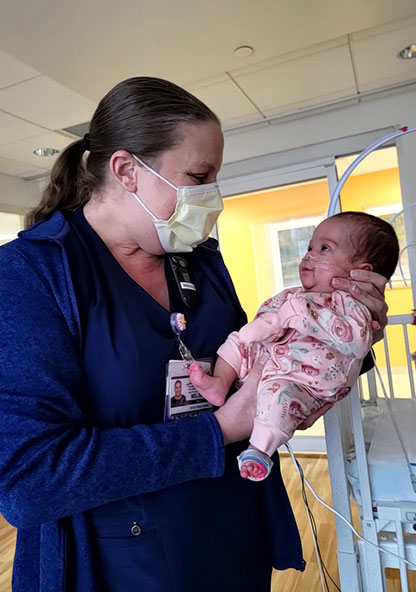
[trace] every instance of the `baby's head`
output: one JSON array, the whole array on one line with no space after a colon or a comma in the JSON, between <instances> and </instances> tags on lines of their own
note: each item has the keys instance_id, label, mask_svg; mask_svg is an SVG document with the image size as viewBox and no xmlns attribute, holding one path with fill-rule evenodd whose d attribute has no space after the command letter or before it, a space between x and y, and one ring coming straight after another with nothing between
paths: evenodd
<instances>
[{"instance_id":1,"label":"baby's head","mask_svg":"<svg viewBox=\"0 0 416 592\"><path fill-rule=\"evenodd\" d=\"M351 269L364 269L376 272L389 279L393 274L398 261L399 251L399 243L395 232L391 225L380 218L361 212L342 212L327 219L318 225L313 234L306 254L299 267L300 276L303 288L308 291L321 292L332 292L331 280L335 277L348 277Z\"/></svg>"}]
</instances>

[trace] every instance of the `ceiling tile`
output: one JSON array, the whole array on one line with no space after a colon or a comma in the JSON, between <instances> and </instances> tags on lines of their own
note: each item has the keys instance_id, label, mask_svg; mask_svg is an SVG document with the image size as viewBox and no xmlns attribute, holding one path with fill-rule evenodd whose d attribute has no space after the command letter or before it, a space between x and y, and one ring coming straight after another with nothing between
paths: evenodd
<instances>
[{"instance_id":1,"label":"ceiling tile","mask_svg":"<svg viewBox=\"0 0 416 592\"><path fill-rule=\"evenodd\" d=\"M36 170L35 168L28 165L24 163L2 157L0 155L0 173L15 176L20 176L24 177L28 175L32 175Z\"/></svg>"},{"instance_id":2,"label":"ceiling tile","mask_svg":"<svg viewBox=\"0 0 416 592\"><path fill-rule=\"evenodd\" d=\"M40 75L40 72L19 61L6 53L0 50L0 89L13 85L36 76Z\"/></svg>"},{"instance_id":3,"label":"ceiling tile","mask_svg":"<svg viewBox=\"0 0 416 592\"><path fill-rule=\"evenodd\" d=\"M45 76L40 76L0 91L0 109L50 129L59 129L87 121L91 118L96 106L95 103L59 84Z\"/></svg>"},{"instance_id":4,"label":"ceiling tile","mask_svg":"<svg viewBox=\"0 0 416 592\"><path fill-rule=\"evenodd\" d=\"M228 79L221 82L200 88L193 88L192 93L209 106L217 115L220 119L223 125L230 125L250 121L261 120L262 116L255 107L240 90L233 81Z\"/></svg>"},{"instance_id":5,"label":"ceiling tile","mask_svg":"<svg viewBox=\"0 0 416 592\"><path fill-rule=\"evenodd\" d=\"M62 135L48 131L47 133L9 144L0 146L0 156L25 163L31 167L38 169L49 169L57 157L40 157L32 153L38 147L44 148L49 147L61 150L69 144L72 140Z\"/></svg>"},{"instance_id":6,"label":"ceiling tile","mask_svg":"<svg viewBox=\"0 0 416 592\"><path fill-rule=\"evenodd\" d=\"M348 45L342 45L328 50L278 64L256 71L241 75L236 73L235 77L238 83L252 100L266 115L270 115L285 111L294 107L298 108L353 95L356 91L352 66Z\"/></svg>"},{"instance_id":7,"label":"ceiling tile","mask_svg":"<svg viewBox=\"0 0 416 592\"><path fill-rule=\"evenodd\" d=\"M186 85L186 89L190 92L194 94L194 91L208 86L212 86L218 83L230 80L229 76L224 72L217 75L195 81L194 83Z\"/></svg>"},{"instance_id":8,"label":"ceiling tile","mask_svg":"<svg viewBox=\"0 0 416 592\"><path fill-rule=\"evenodd\" d=\"M367 28L354 31L349 35L353 40L357 40L366 39L374 35L378 35L387 33L413 26L416 26L416 15L408 16L408 17L396 20L391 21L387 21L381 24Z\"/></svg>"},{"instance_id":9,"label":"ceiling tile","mask_svg":"<svg viewBox=\"0 0 416 592\"><path fill-rule=\"evenodd\" d=\"M351 43L352 53L355 65L359 90L364 91L408 80L416 80L416 59L404 60L397 58L397 53L406 46L416 42L416 21L398 30L389 31L376 35L372 35L366 38L352 36Z\"/></svg>"},{"instance_id":10,"label":"ceiling tile","mask_svg":"<svg viewBox=\"0 0 416 592\"><path fill-rule=\"evenodd\" d=\"M0 111L0 145L6 144L23 139L45 133L43 128L36 126L4 112Z\"/></svg>"}]
</instances>

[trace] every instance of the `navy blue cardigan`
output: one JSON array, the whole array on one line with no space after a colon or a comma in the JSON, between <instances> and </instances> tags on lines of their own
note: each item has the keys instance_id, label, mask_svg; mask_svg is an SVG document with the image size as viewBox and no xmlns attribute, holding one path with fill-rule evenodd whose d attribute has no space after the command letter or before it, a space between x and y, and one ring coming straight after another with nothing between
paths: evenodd
<instances>
[{"instance_id":1,"label":"navy blue cardigan","mask_svg":"<svg viewBox=\"0 0 416 592\"><path fill-rule=\"evenodd\" d=\"M2 332L2 346L0 352L0 511L9 522L19 527L12 588L17 592L35 590L35 582L39 582L39 592L64 592L66 585L66 551L69 535L77 540L77 556L73 561L78 589L83 592L96 590L88 522L86 516L87 510L118 500L143 493L147 494L197 479L220 477L224 471L225 456L222 435L214 416L210 413L191 419L162 424L103 429L92 426L77 394L83 391L80 321L67 252L70 247L70 228L63 215L57 212L49 221L38 224L20 234L20 238L0 248L0 324ZM304 567L298 534L277 466L273 483L264 489L264 503L269 513L270 563L279 569ZM154 466L146 475L131 468L142 464ZM218 522L227 520L218 506ZM223 281L231 283L224 267Z\"/></svg>"}]
</instances>

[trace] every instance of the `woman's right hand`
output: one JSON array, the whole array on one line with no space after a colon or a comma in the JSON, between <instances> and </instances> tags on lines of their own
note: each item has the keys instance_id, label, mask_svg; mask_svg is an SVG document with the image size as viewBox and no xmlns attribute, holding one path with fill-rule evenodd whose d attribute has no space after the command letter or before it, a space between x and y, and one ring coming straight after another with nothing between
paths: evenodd
<instances>
[{"instance_id":1,"label":"woman's right hand","mask_svg":"<svg viewBox=\"0 0 416 592\"><path fill-rule=\"evenodd\" d=\"M264 365L268 358L267 354L263 354L256 362L247 377L241 388L228 398L224 405L215 411L214 414L219 424L222 431L225 445L231 443L246 439L250 436L253 427L253 423L256 410L257 394L257 389L258 385Z\"/></svg>"}]
</instances>

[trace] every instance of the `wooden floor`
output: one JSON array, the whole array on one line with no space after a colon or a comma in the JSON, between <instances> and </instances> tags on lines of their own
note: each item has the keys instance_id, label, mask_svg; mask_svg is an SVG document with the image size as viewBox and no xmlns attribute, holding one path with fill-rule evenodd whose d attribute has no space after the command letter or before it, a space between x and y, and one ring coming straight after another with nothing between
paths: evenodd
<instances>
[{"instance_id":1,"label":"wooden floor","mask_svg":"<svg viewBox=\"0 0 416 592\"><path fill-rule=\"evenodd\" d=\"M300 480L289 456L281 455L282 472L301 534L305 558L307 565L305 572L301 573L294 570L287 570L283 572L274 572L272 582L271 592L321 592L321 587L318 568L315 556L312 538L309 530L306 512L301 495ZM335 523L333 515L319 504L312 495L308 495L309 503L316 520L320 545L323 559L333 579L339 585L337 565ZM332 505L326 455L313 455L311 456L298 456L306 477L320 497ZM6 523L0 515L0 592L11 592L11 571L15 541L15 530ZM388 570L387 579L387 592L401 592L398 570ZM416 572L411 572L409 579L409 592L416 592ZM331 592L337 589L329 582L329 588Z\"/></svg>"},{"instance_id":2,"label":"wooden floor","mask_svg":"<svg viewBox=\"0 0 416 592\"><path fill-rule=\"evenodd\" d=\"M0 592L10 592L11 588L10 582L11 578L11 572L13 560L15 544L15 529L10 526L0 515Z\"/></svg>"}]
</instances>

